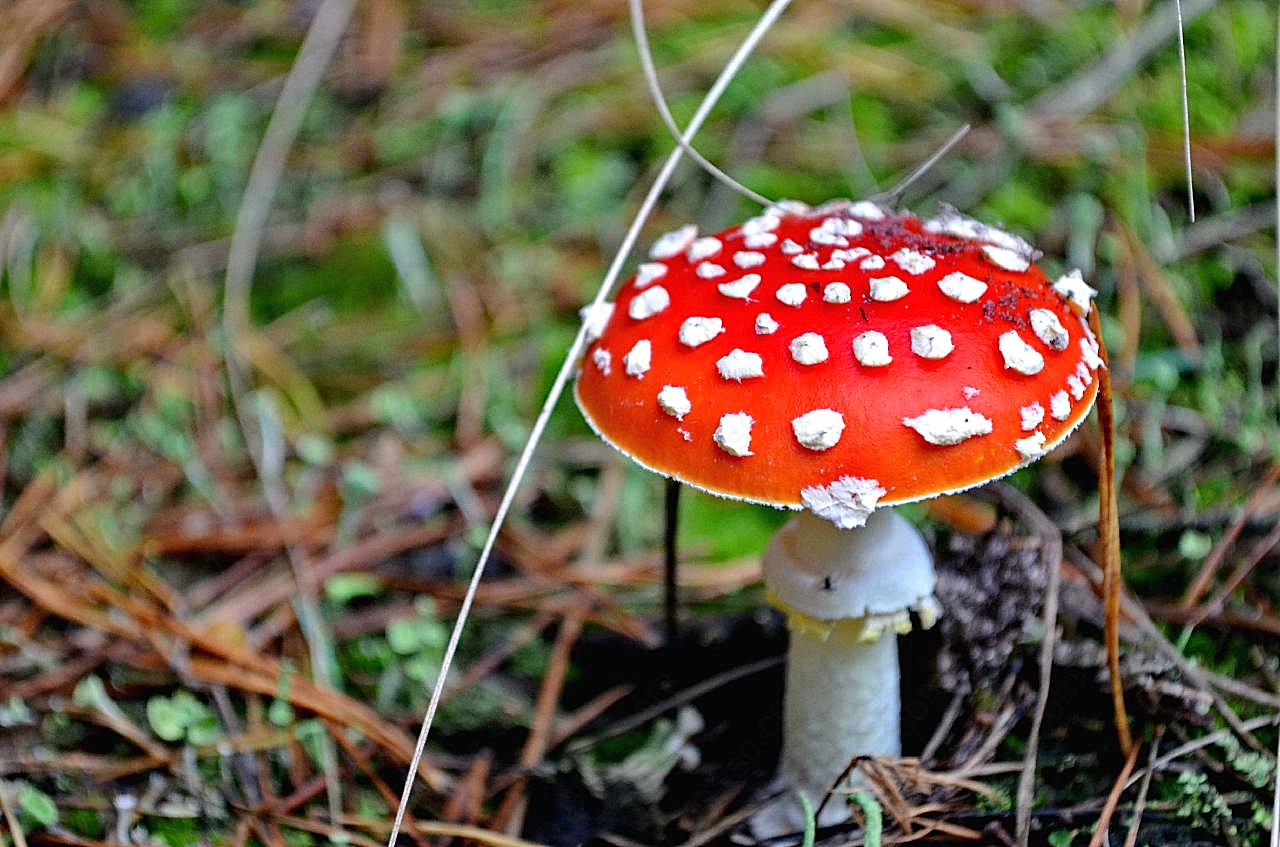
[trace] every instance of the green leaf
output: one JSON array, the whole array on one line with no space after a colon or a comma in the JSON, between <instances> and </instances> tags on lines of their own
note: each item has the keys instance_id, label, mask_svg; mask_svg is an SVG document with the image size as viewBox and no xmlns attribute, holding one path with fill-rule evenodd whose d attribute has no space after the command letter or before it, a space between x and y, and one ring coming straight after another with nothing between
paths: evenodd
<instances>
[{"instance_id":1,"label":"green leaf","mask_svg":"<svg viewBox=\"0 0 1280 847\"><path fill-rule=\"evenodd\" d=\"M0 701L0 728L35 724L35 715L24 701L14 694L6 701Z\"/></svg>"},{"instance_id":2,"label":"green leaf","mask_svg":"<svg viewBox=\"0 0 1280 847\"><path fill-rule=\"evenodd\" d=\"M164 741L175 742L179 741L184 737L186 728L181 710L175 706L170 699L162 696L152 697L148 702L146 709L148 722L153 732Z\"/></svg>"},{"instance_id":3,"label":"green leaf","mask_svg":"<svg viewBox=\"0 0 1280 847\"><path fill-rule=\"evenodd\" d=\"M343 573L334 575L325 581L324 586L326 597L331 601L342 606L355 599L363 597L376 597L381 590L381 581L372 574L364 573Z\"/></svg>"},{"instance_id":4,"label":"green leaf","mask_svg":"<svg viewBox=\"0 0 1280 847\"><path fill-rule=\"evenodd\" d=\"M274 725L281 728L286 728L294 722L295 716L294 711L290 703L282 699L273 699L267 710L267 718Z\"/></svg>"},{"instance_id":5,"label":"green leaf","mask_svg":"<svg viewBox=\"0 0 1280 847\"><path fill-rule=\"evenodd\" d=\"M16 798L18 804L19 814L23 819L24 825L30 828L47 828L57 823L59 816L58 809L52 798L32 785L24 782L19 785Z\"/></svg>"},{"instance_id":6,"label":"green leaf","mask_svg":"<svg viewBox=\"0 0 1280 847\"><path fill-rule=\"evenodd\" d=\"M311 433L300 435L295 444L295 449L299 457L306 463L315 467L328 467L334 460L334 448L332 442L322 436Z\"/></svg>"},{"instance_id":7,"label":"green leaf","mask_svg":"<svg viewBox=\"0 0 1280 847\"><path fill-rule=\"evenodd\" d=\"M190 726L212 715L211 711L189 691L181 690L172 697L172 704L179 713L184 726Z\"/></svg>"},{"instance_id":8,"label":"green leaf","mask_svg":"<svg viewBox=\"0 0 1280 847\"><path fill-rule=\"evenodd\" d=\"M1189 528L1183 532L1179 539L1178 546L1178 553L1186 559L1197 560L1205 558L1213 548L1213 540L1209 535Z\"/></svg>"},{"instance_id":9,"label":"green leaf","mask_svg":"<svg viewBox=\"0 0 1280 847\"><path fill-rule=\"evenodd\" d=\"M192 744L199 745L210 745L222 736L222 727L220 722L214 714L209 713L189 721L186 731L187 740Z\"/></svg>"},{"instance_id":10,"label":"green leaf","mask_svg":"<svg viewBox=\"0 0 1280 847\"><path fill-rule=\"evenodd\" d=\"M324 760L324 740L326 733L324 726L317 720L312 719L299 722L293 728L294 736L302 746L313 764L319 767Z\"/></svg>"},{"instance_id":11,"label":"green leaf","mask_svg":"<svg viewBox=\"0 0 1280 847\"><path fill-rule=\"evenodd\" d=\"M278 681L276 694L267 711L268 719L272 724L282 728L290 726L294 723L295 715L289 700L292 686L292 680L295 669L290 665L286 664L282 669L282 673Z\"/></svg>"},{"instance_id":12,"label":"green leaf","mask_svg":"<svg viewBox=\"0 0 1280 847\"><path fill-rule=\"evenodd\" d=\"M101 709L110 704L111 698L106 691L106 686L102 684L102 678L95 676L81 678L72 695L72 702L82 709Z\"/></svg>"},{"instance_id":13,"label":"green leaf","mask_svg":"<svg viewBox=\"0 0 1280 847\"><path fill-rule=\"evenodd\" d=\"M349 461L342 466L341 494L344 503L363 503L378 493L382 487L378 472L370 465L357 461Z\"/></svg>"},{"instance_id":14,"label":"green leaf","mask_svg":"<svg viewBox=\"0 0 1280 847\"><path fill-rule=\"evenodd\" d=\"M90 675L79 682L74 690L72 700L75 705L82 708L100 708L102 703L110 701L102 681L97 675Z\"/></svg>"},{"instance_id":15,"label":"green leaf","mask_svg":"<svg viewBox=\"0 0 1280 847\"><path fill-rule=\"evenodd\" d=\"M405 656L415 654L424 644L421 636L422 620L415 618L400 618L392 621L387 625L386 632L387 641L393 651L399 655Z\"/></svg>"},{"instance_id":16,"label":"green leaf","mask_svg":"<svg viewBox=\"0 0 1280 847\"><path fill-rule=\"evenodd\" d=\"M187 817L157 817L150 819L148 826L152 842L173 847L194 847L209 842L205 839L198 819Z\"/></svg>"},{"instance_id":17,"label":"green leaf","mask_svg":"<svg viewBox=\"0 0 1280 847\"><path fill-rule=\"evenodd\" d=\"M433 682L438 673L439 663L426 654L417 654L407 659L404 664L404 672L407 677L419 683Z\"/></svg>"}]
</instances>

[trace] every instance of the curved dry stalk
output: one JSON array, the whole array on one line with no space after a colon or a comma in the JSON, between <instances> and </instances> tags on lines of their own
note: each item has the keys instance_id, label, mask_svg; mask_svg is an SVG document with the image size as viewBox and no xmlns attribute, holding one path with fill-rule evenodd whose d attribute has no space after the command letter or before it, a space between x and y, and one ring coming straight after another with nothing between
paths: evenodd
<instances>
[{"instance_id":1,"label":"curved dry stalk","mask_svg":"<svg viewBox=\"0 0 1280 847\"><path fill-rule=\"evenodd\" d=\"M1114 421L1109 357L1104 344L1100 349L1104 367L1098 369L1099 390L1098 409L1101 434L1102 465L1099 478L1099 539L1103 564L1104 639L1106 648L1115 725L1121 751L1128 756L1133 745L1124 697L1119 658L1119 633L1121 578L1121 563L1115 470ZM1102 334L1097 308L1090 310L1089 322L1096 336L1101 340Z\"/></svg>"},{"instance_id":2,"label":"curved dry stalk","mask_svg":"<svg viewBox=\"0 0 1280 847\"><path fill-rule=\"evenodd\" d=\"M1189 218L1193 224L1196 220L1189 110L1188 79L1187 73L1185 39L1184 32L1185 28L1181 0L1175 0L1175 6L1177 21L1178 50L1180 67L1181 99L1185 172L1187 187Z\"/></svg>"},{"instance_id":3,"label":"curved dry stalk","mask_svg":"<svg viewBox=\"0 0 1280 847\"><path fill-rule=\"evenodd\" d=\"M337 48L355 6L355 0L327 0L318 7L284 83L255 156L233 228L224 281L223 321L226 369L232 404L252 461L272 512L280 517L288 510L281 478L283 457L282 438L268 409L260 409L251 417L246 404L250 380L248 356L244 350L252 333L250 297L254 272L269 216L288 156L312 99ZM314 591L299 548L291 546L285 551L297 586L296 613L316 676L332 688L335 677L331 640L314 598ZM337 821L342 809L341 786L337 776L337 755L333 739L325 733L320 744L330 818Z\"/></svg>"},{"instance_id":4,"label":"curved dry stalk","mask_svg":"<svg viewBox=\"0 0 1280 847\"><path fill-rule=\"evenodd\" d=\"M1158 727L1149 750L1146 772L1141 776L1140 785L1124 847L1136 847L1154 770L1153 764L1156 760L1163 731L1163 727Z\"/></svg>"},{"instance_id":5,"label":"curved dry stalk","mask_svg":"<svg viewBox=\"0 0 1280 847\"><path fill-rule=\"evenodd\" d=\"M670 111L659 81L648 38L642 0L628 0L633 33L637 46L647 87L662 120L674 140L684 152L707 173L733 191L763 206L771 205L773 201L749 188L736 180L707 159L683 135Z\"/></svg>"},{"instance_id":6,"label":"curved dry stalk","mask_svg":"<svg viewBox=\"0 0 1280 847\"><path fill-rule=\"evenodd\" d=\"M1117 808L1121 794L1135 766L1139 749L1138 745L1132 745L1127 749L1126 759L1121 771L1109 793L1096 825L1089 847L1102 847L1107 838L1110 822Z\"/></svg>"},{"instance_id":7,"label":"curved dry stalk","mask_svg":"<svg viewBox=\"0 0 1280 847\"><path fill-rule=\"evenodd\" d=\"M943 158L970 132L971 126L968 122L958 129L930 156L905 176L892 188L888 191L873 195L871 199L880 200L891 205L896 205L904 192L937 164Z\"/></svg>"},{"instance_id":8,"label":"curved dry stalk","mask_svg":"<svg viewBox=\"0 0 1280 847\"><path fill-rule=\"evenodd\" d=\"M417 738L388 841L389 847L395 846L411 796L417 771L462 633L498 535L552 413L574 371L577 361L585 346L587 327L585 320L570 346L520 455L501 499L462 601L441 661L440 669ZM682 136L686 142L694 137L727 87L756 46L790 4L790 0L773 0L707 93ZM684 151L679 145L669 155L636 214L592 302L587 308L595 311L604 303L653 208L672 175Z\"/></svg>"}]
</instances>

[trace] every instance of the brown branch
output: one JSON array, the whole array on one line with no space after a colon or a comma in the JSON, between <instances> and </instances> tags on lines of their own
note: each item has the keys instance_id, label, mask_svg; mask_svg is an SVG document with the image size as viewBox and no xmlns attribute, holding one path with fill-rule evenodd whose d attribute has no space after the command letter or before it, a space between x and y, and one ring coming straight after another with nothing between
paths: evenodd
<instances>
[{"instance_id":1,"label":"brown branch","mask_svg":"<svg viewBox=\"0 0 1280 847\"><path fill-rule=\"evenodd\" d=\"M1181 599L1180 604L1184 610L1190 610L1209 589L1213 580L1224 561L1227 554L1251 519L1267 502L1274 493L1273 489L1280 477L1280 462L1274 463L1238 515L1234 518L1215 547L1203 562L1199 571Z\"/></svg>"},{"instance_id":2,"label":"brown branch","mask_svg":"<svg viewBox=\"0 0 1280 847\"><path fill-rule=\"evenodd\" d=\"M1187 624L1190 628L1198 626L1207 616L1221 612L1230 596L1244 580L1280 542L1280 524L1277 524L1249 553L1239 564L1209 600L1194 612Z\"/></svg>"},{"instance_id":3,"label":"brown branch","mask_svg":"<svg viewBox=\"0 0 1280 847\"><path fill-rule=\"evenodd\" d=\"M556 639L536 702L530 731L519 760L520 767L526 771L540 762L545 755L552 733L555 713L568 671L571 651L581 633L587 609L580 605L566 614ZM502 829L509 835L516 835L522 827L527 803L524 793L525 781L523 775L513 784L494 817L493 823L494 829Z\"/></svg>"},{"instance_id":4,"label":"brown branch","mask_svg":"<svg viewBox=\"0 0 1280 847\"><path fill-rule=\"evenodd\" d=\"M1114 814L1127 781L1136 763L1139 745L1130 745L1125 762L1108 796L1097 823L1089 847L1101 847L1106 839L1110 821Z\"/></svg>"},{"instance_id":5,"label":"brown branch","mask_svg":"<svg viewBox=\"0 0 1280 847\"><path fill-rule=\"evenodd\" d=\"M1154 765L1158 753L1159 745L1163 732L1163 727L1158 727L1149 751L1146 770L1141 778L1138 796L1135 802L1132 820L1123 847L1136 847L1139 832L1147 801L1151 780L1154 773Z\"/></svg>"}]
</instances>

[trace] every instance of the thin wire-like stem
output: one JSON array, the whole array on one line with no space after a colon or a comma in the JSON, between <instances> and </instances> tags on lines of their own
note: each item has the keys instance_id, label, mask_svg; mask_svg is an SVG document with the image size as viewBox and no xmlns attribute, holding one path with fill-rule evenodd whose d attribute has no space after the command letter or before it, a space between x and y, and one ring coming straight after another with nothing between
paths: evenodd
<instances>
[{"instance_id":1,"label":"thin wire-like stem","mask_svg":"<svg viewBox=\"0 0 1280 847\"><path fill-rule=\"evenodd\" d=\"M664 553L664 629L666 646L670 648L675 644L678 634L678 552L677 548L679 505L680 495L682 486L679 480L669 477L666 482L665 500Z\"/></svg>"},{"instance_id":2,"label":"thin wire-like stem","mask_svg":"<svg viewBox=\"0 0 1280 847\"><path fill-rule=\"evenodd\" d=\"M967 135L971 128L970 124L966 123L954 132L941 147L888 191L874 196L870 199L882 201L890 205L896 205L901 196L907 189L932 168L944 157Z\"/></svg>"},{"instance_id":3,"label":"thin wire-like stem","mask_svg":"<svg viewBox=\"0 0 1280 847\"><path fill-rule=\"evenodd\" d=\"M254 270L269 215L287 158L312 98L341 38L354 7L356 0L327 0L317 10L294 63L285 80L253 162L232 233L225 275L223 318L224 329L233 336L226 341L230 346L236 333L250 326L249 299Z\"/></svg>"},{"instance_id":4,"label":"thin wire-like stem","mask_svg":"<svg viewBox=\"0 0 1280 847\"><path fill-rule=\"evenodd\" d=\"M499 505L459 608L458 615L442 658L440 668L419 732L387 844L394 847L411 797L416 775L462 632L499 533L553 410L570 378L585 345L587 327L585 321L573 341L523 448ZM773 0L750 33L713 84L681 137L686 143L694 137L729 84L753 50L789 5L791 0ZM678 145L668 156L623 239L589 308L594 311L605 301L641 231L681 158L684 148Z\"/></svg>"},{"instance_id":5,"label":"thin wire-like stem","mask_svg":"<svg viewBox=\"0 0 1280 847\"><path fill-rule=\"evenodd\" d=\"M1154 764L1157 758L1163 731L1163 727L1158 727L1149 749L1147 764L1145 771L1141 776L1138 794L1134 804L1134 808L1130 824L1124 843L1124 847L1135 847L1140 833L1143 815L1145 809L1151 781L1155 771ZM1128 788L1128 782L1123 788Z\"/></svg>"},{"instance_id":6,"label":"thin wire-like stem","mask_svg":"<svg viewBox=\"0 0 1280 847\"><path fill-rule=\"evenodd\" d=\"M1175 0L1177 20L1178 52L1179 56L1181 80L1181 102L1183 126L1183 142L1190 222L1194 223L1196 219L1190 127L1188 81L1184 32L1185 28L1181 0Z\"/></svg>"},{"instance_id":7,"label":"thin wire-like stem","mask_svg":"<svg viewBox=\"0 0 1280 847\"><path fill-rule=\"evenodd\" d=\"M868 186L874 194L879 188L876 178L869 165L859 139L857 122L851 102L847 96L840 107L834 107L839 114L839 118L847 123L848 137L848 146L846 164L844 170L852 195L857 196L862 193L857 183Z\"/></svg>"},{"instance_id":8,"label":"thin wire-like stem","mask_svg":"<svg viewBox=\"0 0 1280 847\"><path fill-rule=\"evenodd\" d=\"M313 17L293 65L287 75L254 159L232 232L224 281L223 323L226 368L232 404L271 511L280 517L288 508L268 422L261 413L257 415L259 426L255 428L245 404L250 382L249 365L242 358L241 346L251 329L250 298L254 273L266 225L288 156L311 101L347 27L356 0L325 0ZM297 547L291 546L285 550L298 588L296 611L317 679L333 686L332 649ZM321 749L329 812L333 825L340 825L341 785L337 777L337 756L333 738L323 735Z\"/></svg>"},{"instance_id":9,"label":"thin wire-like stem","mask_svg":"<svg viewBox=\"0 0 1280 847\"><path fill-rule=\"evenodd\" d=\"M642 0L629 0L631 23L648 89L661 118L673 138L688 156L710 175L732 190L753 201L765 206L771 205L772 201L742 184L705 158L689 141L685 140L669 109L658 78L648 38Z\"/></svg>"}]
</instances>

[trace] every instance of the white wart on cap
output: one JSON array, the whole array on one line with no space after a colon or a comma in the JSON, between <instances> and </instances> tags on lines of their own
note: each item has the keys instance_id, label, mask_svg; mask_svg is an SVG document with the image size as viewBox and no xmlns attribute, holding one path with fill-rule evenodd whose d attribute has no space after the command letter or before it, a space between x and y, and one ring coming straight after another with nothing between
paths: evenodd
<instances>
[{"instance_id":1,"label":"white wart on cap","mask_svg":"<svg viewBox=\"0 0 1280 847\"><path fill-rule=\"evenodd\" d=\"M729 497L809 510L841 525L854 523L878 505L905 502L971 486L1013 470L1058 445L1088 412L1096 396L1101 348L1084 318L1094 292L1078 273L1050 281L1034 264L1037 254L1017 236L951 212L923 221L867 204L841 203L815 210L784 203L737 228L701 236L690 226L662 237L632 284L621 286L616 312L590 323L592 342L575 391L580 406L600 435L647 467Z\"/></svg>"}]
</instances>

